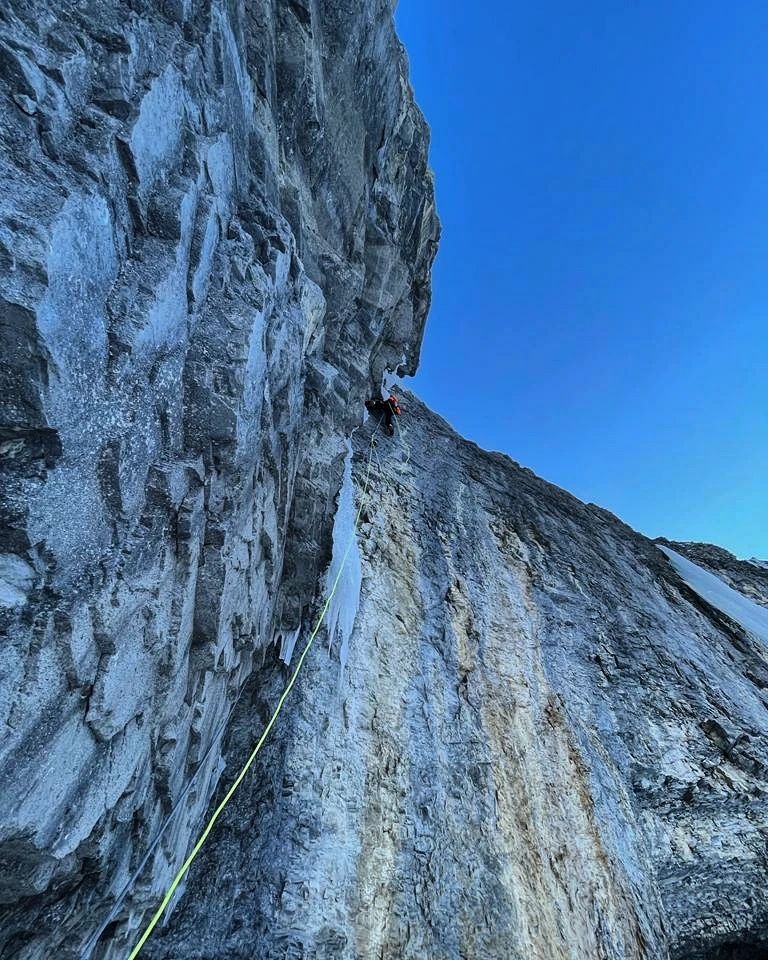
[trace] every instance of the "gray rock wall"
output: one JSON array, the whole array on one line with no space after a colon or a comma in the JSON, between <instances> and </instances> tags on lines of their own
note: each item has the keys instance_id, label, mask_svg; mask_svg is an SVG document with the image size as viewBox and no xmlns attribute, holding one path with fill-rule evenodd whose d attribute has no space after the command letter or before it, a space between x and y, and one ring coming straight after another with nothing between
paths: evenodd
<instances>
[{"instance_id":1,"label":"gray rock wall","mask_svg":"<svg viewBox=\"0 0 768 960\"><path fill-rule=\"evenodd\" d=\"M414 371L430 296L429 273L438 234L427 155L428 130L413 101L389 2L186 0L155 2L12 0L0 10L0 460L3 519L0 535L0 863L1 957L76 957L196 770L199 774L129 903L134 925L162 893L196 831L222 769L218 735L239 690L262 661L273 638L298 625L328 557L334 500L341 478L345 438L361 417L362 402L388 367ZM101 955L123 955L114 935Z\"/></svg>"},{"instance_id":2,"label":"gray rock wall","mask_svg":"<svg viewBox=\"0 0 768 960\"><path fill-rule=\"evenodd\" d=\"M730 586L758 604L768 607L768 564L755 560L740 560L721 547L711 544L671 541L660 537L656 542L670 547L690 560L713 573Z\"/></svg>"},{"instance_id":3,"label":"gray rock wall","mask_svg":"<svg viewBox=\"0 0 768 960\"><path fill-rule=\"evenodd\" d=\"M456 436L447 424L406 394L401 437L377 442L373 484L360 532L364 586L347 669L340 686L325 651L312 651L290 712L201 855L169 927L147 945L150 958L421 958L517 960L759 960L768 948L768 863L764 855L768 810L768 705L765 640L746 632L691 591L658 548L601 508L584 504L499 454L489 454ZM235 769L257 737L282 679L276 676L237 709L229 747ZM361 483L371 425L356 434L356 480Z\"/></svg>"},{"instance_id":4,"label":"gray rock wall","mask_svg":"<svg viewBox=\"0 0 768 960\"><path fill-rule=\"evenodd\" d=\"M429 273L438 233L424 122L414 105L389 3L378 0L94 0L73 4L12 0L0 9L0 630L0 958L125 957L200 829L212 796L227 787L262 731L289 674L277 655L316 614L318 581L330 558L331 531L349 438L385 370L415 371L430 294ZM154 932L143 955L165 960L217 958L515 958L519 960L755 960L768 954L767 860L768 668L766 645L683 583L660 549L605 511L581 502L498 454L485 454L408 396L398 439L378 438L370 496L360 530L361 603L341 680L336 646L321 636L272 737L193 867L167 926ZM743 563L708 545L672 545L760 604L768 600L764 565ZM105 930L109 910L164 823L169 827ZM373 423L355 432L354 476L359 484Z\"/></svg>"}]
</instances>

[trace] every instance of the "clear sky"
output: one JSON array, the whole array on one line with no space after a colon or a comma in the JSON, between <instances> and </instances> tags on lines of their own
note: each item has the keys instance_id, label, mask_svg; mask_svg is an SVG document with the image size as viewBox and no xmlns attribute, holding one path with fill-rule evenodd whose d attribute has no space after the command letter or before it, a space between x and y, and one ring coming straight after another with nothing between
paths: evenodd
<instances>
[{"instance_id":1,"label":"clear sky","mask_svg":"<svg viewBox=\"0 0 768 960\"><path fill-rule=\"evenodd\" d=\"M434 298L415 389L439 413L481 446L502 451L585 500L601 504L647 535L715 542L742 556L768 556L768 3L748 0L554 0L547 2L496 0L400 0L396 22L409 53L416 96L432 128L432 153L443 236L433 276Z\"/></svg>"}]
</instances>

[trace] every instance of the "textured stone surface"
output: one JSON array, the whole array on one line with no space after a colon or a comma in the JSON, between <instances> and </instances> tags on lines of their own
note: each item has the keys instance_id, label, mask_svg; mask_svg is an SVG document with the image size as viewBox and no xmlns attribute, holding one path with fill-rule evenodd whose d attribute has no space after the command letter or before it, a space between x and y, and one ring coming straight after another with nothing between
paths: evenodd
<instances>
[{"instance_id":1,"label":"textured stone surface","mask_svg":"<svg viewBox=\"0 0 768 960\"><path fill-rule=\"evenodd\" d=\"M657 542L673 549L695 563L715 574L727 584L758 604L768 607L768 564L757 560L740 560L723 548L710 544L671 541L660 537Z\"/></svg>"},{"instance_id":2,"label":"textured stone surface","mask_svg":"<svg viewBox=\"0 0 768 960\"><path fill-rule=\"evenodd\" d=\"M425 125L413 102L388 0L86 0L76 3L11 0L0 8L0 486L0 959L78 958L173 808L177 813L92 955L124 958L199 831L212 794L225 788L253 746L285 685L290 646L316 610L318 576L326 569L348 440L384 370L414 371L429 302L429 273L437 238ZM493 958L497 960L757 960L768 955L767 885L768 671L765 645L683 582L660 549L605 511L581 502L498 454L485 454L408 396L398 440L378 439L372 488L360 533L361 602L348 655L321 636L272 737L199 858L167 925L144 948L155 958ZM765 605L767 569L706 545L671 544L743 594ZM372 423L354 433L358 484Z\"/></svg>"},{"instance_id":3,"label":"textured stone surface","mask_svg":"<svg viewBox=\"0 0 768 960\"><path fill-rule=\"evenodd\" d=\"M679 577L659 549L602 509L582 503L505 458L460 439L413 397L405 396L402 440L379 440L374 481L360 536L364 575L360 610L342 685L325 650L313 649L289 716L218 827L167 930L151 941L151 957L454 958L709 960L727 957L756 960L767 943L768 715L764 646L702 601ZM241 763L284 679L276 676L238 709L230 744L233 764ZM370 426L356 434L356 475L361 480Z\"/></svg>"},{"instance_id":4,"label":"textured stone surface","mask_svg":"<svg viewBox=\"0 0 768 960\"><path fill-rule=\"evenodd\" d=\"M0 9L0 459L3 518L0 535L0 906L0 956L73 957L100 920L205 755L205 764L130 902L134 924L167 884L197 828L221 770L219 746L207 750L236 695L275 636L297 626L328 556L334 499L340 483L346 436L361 417L362 401L387 368L415 369L430 294L429 273L438 234L427 155L428 130L412 99L389 2L194 0L9 1ZM123 955L116 939L107 956Z\"/></svg>"}]
</instances>

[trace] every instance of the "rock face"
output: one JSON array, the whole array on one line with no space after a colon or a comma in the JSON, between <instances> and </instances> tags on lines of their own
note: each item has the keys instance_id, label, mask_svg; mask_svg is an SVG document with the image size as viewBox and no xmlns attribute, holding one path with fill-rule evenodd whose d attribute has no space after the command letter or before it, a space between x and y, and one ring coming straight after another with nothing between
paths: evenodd
<instances>
[{"instance_id":1,"label":"rock face","mask_svg":"<svg viewBox=\"0 0 768 960\"><path fill-rule=\"evenodd\" d=\"M200 861L168 929L149 944L150 957L474 958L650 960L757 960L768 951L768 863L764 855L768 815L768 638L750 634L694 593L656 546L598 507L584 504L501 455L484 453L407 395L401 437L377 442L374 476L359 535L363 575L361 605L342 682L324 652L312 651L289 718L242 788ZM259 734L266 709L263 688L237 710L230 743L234 770ZM371 426L356 433L356 477L362 480ZM730 558L728 565L757 591L761 568ZM272 698L285 680L275 676Z\"/></svg>"},{"instance_id":2,"label":"rock face","mask_svg":"<svg viewBox=\"0 0 768 960\"><path fill-rule=\"evenodd\" d=\"M0 958L125 958L201 829L212 795L227 788L264 729L316 614L324 570L326 588L347 555L338 595L274 732L196 861L167 926L156 930L141 955L156 960L442 958L456 960L757 960L768 957L768 654L766 568L699 544L666 544L742 595L725 610L701 594L678 560L598 507L584 504L498 454L483 453L409 395L394 440L361 423L362 400L389 371L414 372L429 301L429 274L438 234L424 123L413 102L388 0L174 0L61 4L13 0L0 10L0 304L2 525L0 529ZM373 468L354 549L346 549L369 458Z\"/></svg>"},{"instance_id":3,"label":"rock face","mask_svg":"<svg viewBox=\"0 0 768 960\"><path fill-rule=\"evenodd\" d=\"M681 543L660 538L656 542L672 549L698 565L716 575L725 583L751 600L768 608L768 564L756 560L744 561L736 558L726 550L716 545L686 542Z\"/></svg>"},{"instance_id":4,"label":"rock face","mask_svg":"<svg viewBox=\"0 0 768 960\"><path fill-rule=\"evenodd\" d=\"M0 302L2 525L0 536L0 853L1 957L77 957L172 808L181 805L129 901L133 923L157 900L194 836L221 771L221 728L240 690L273 642L297 628L329 555L334 499L341 483L346 437L361 418L362 402L388 369L415 370L430 294L430 270L438 234L427 155L428 130L413 101L389 0L137 0L9 0L0 11ZM98 956L123 956L122 927L108 932Z\"/></svg>"}]
</instances>

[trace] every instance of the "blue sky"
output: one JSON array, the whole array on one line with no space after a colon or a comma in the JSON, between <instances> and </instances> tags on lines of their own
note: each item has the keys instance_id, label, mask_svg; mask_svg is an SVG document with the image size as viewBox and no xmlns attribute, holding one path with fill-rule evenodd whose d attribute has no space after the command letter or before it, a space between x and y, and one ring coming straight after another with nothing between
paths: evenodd
<instances>
[{"instance_id":1,"label":"blue sky","mask_svg":"<svg viewBox=\"0 0 768 960\"><path fill-rule=\"evenodd\" d=\"M495 0L472 4L455 0L400 0L396 23L410 55L413 87L433 130L431 152L444 235L433 275L434 297L415 390L462 433L487 448L500 450L587 501L598 502L647 535L716 542L743 556L768 557L768 116L768 3L695 0L596 0L513 3Z\"/></svg>"}]
</instances>

